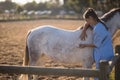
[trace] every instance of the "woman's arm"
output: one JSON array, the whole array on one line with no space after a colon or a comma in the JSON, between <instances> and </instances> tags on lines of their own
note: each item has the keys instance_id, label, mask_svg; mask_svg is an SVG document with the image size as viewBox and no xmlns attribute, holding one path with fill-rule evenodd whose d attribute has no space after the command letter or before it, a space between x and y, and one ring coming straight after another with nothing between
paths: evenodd
<instances>
[{"instance_id":1,"label":"woman's arm","mask_svg":"<svg viewBox=\"0 0 120 80\"><path fill-rule=\"evenodd\" d=\"M81 48L90 47L94 47L92 48L97 47L93 44L79 44L79 47Z\"/></svg>"},{"instance_id":2,"label":"woman's arm","mask_svg":"<svg viewBox=\"0 0 120 80\"><path fill-rule=\"evenodd\" d=\"M85 22L83 29L84 30L86 31L90 25L89 23Z\"/></svg>"},{"instance_id":3,"label":"woman's arm","mask_svg":"<svg viewBox=\"0 0 120 80\"><path fill-rule=\"evenodd\" d=\"M87 36L86 31L90 25L86 22L85 22L82 32L80 36L81 41L82 40L86 40L85 39Z\"/></svg>"}]
</instances>

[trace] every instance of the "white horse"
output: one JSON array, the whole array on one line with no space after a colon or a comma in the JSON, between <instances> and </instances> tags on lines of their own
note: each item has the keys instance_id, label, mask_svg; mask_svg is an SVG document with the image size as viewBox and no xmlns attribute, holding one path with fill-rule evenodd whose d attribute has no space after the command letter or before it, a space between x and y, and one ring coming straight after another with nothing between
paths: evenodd
<instances>
[{"instance_id":1,"label":"white horse","mask_svg":"<svg viewBox=\"0 0 120 80\"><path fill-rule=\"evenodd\" d=\"M84 43L92 43L93 33L92 35L92 30L90 29L87 30L87 34L88 36L85 41L80 40L80 37L79 37L82 31L82 29L72 30L67 30L56 28L52 26L41 26L36 28L30 31L27 37L26 44L26 53L25 53L23 65L26 66L39 66L39 64L38 63L42 62L40 61L39 60L41 55L44 54L48 56L54 60L55 61L63 62L64 63L68 63L72 64L81 63L84 68L91 68L92 65L94 60L93 59L92 54L93 56L93 48L88 47L84 48L79 48L79 44ZM114 9L110 11L102 16L102 20L105 21L106 25L107 25L108 29L111 33L112 37L118 28L119 30L120 28L120 9ZM28 75L27 77L22 76L21 79L24 80L30 79ZM87 80L87 78L85 79ZM25 79L26 78L28 79Z\"/></svg>"}]
</instances>

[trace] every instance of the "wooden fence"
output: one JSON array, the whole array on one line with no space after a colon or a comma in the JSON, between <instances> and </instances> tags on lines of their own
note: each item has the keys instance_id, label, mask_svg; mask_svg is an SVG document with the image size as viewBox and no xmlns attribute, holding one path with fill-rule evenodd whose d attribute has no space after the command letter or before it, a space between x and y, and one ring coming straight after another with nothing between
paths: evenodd
<instances>
[{"instance_id":1,"label":"wooden fence","mask_svg":"<svg viewBox=\"0 0 120 80\"><path fill-rule=\"evenodd\" d=\"M115 80L119 80L120 78L120 45L118 46L116 46L116 48L115 52L119 54L117 54L115 55L111 62L111 64L108 63L110 62L103 60L101 60L99 66L100 64L100 68L98 69L92 70L94 69L79 69L81 68L74 69L58 68L47 68L35 67L29 66L31 67L27 66L26 67L18 66L10 66L0 65L0 73L9 73L24 74L28 74L43 75L51 75L66 76L71 76L86 77L98 77L99 79L100 80L109 80L109 74L115 65Z\"/></svg>"}]
</instances>

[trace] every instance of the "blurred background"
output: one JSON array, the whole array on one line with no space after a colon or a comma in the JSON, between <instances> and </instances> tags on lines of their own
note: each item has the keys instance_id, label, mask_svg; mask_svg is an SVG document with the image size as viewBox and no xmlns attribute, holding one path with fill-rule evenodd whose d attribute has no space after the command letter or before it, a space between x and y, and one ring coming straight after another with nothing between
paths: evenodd
<instances>
[{"instance_id":1,"label":"blurred background","mask_svg":"<svg viewBox=\"0 0 120 80\"><path fill-rule=\"evenodd\" d=\"M1 21L8 20L24 20L29 19L27 20L36 19L82 19L82 16L83 12L87 9L85 8L91 7L95 9L98 15L99 16L100 16L106 12L107 12L113 8L117 8L120 7L120 1L118 0L113 0L115 1L111 0L0 0L0 19Z\"/></svg>"}]
</instances>

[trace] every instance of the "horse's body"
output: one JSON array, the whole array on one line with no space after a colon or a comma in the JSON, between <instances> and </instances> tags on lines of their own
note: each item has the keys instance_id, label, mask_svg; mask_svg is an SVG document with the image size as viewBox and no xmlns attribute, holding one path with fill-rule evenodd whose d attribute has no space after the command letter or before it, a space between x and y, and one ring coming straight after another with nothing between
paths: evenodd
<instances>
[{"instance_id":1,"label":"horse's body","mask_svg":"<svg viewBox=\"0 0 120 80\"><path fill-rule=\"evenodd\" d=\"M86 32L89 34L87 39L85 41L81 41L80 38L80 33L83 32L79 29L80 30L66 30L55 28L51 26L41 26L43 27L39 26L41 27L35 29L31 31L30 35L29 35L27 40L28 48L30 52L30 55L33 55L33 56L30 56L30 59L34 59L34 53L35 54L38 56L38 58L35 57L35 59L37 59L39 58L40 55L44 53L45 54L48 56L50 56L53 60L57 61L56 60L61 62L72 63L78 63L82 62L82 63L88 63L87 64L86 64L82 65L87 68L89 67L88 64L89 64L90 65L89 63L86 62L88 62L88 59L92 60L92 58L91 54L89 54L88 53L89 50L89 53L93 53L92 52L92 48L79 48L79 44L82 43L92 43L92 31L90 29ZM34 64L33 62L32 64Z\"/></svg>"},{"instance_id":2,"label":"horse's body","mask_svg":"<svg viewBox=\"0 0 120 80\"><path fill-rule=\"evenodd\" d=\"M93 48L88 47L84 48L79 48L79 44L83 43L87 44L92 43L92 39L93 35L92 34L92 30L88 29L87 32L88 37L87 37L85 41L80 40L80 35L82 31L81 29L73 30L66 30L53 27L49 26L41 26L39 27L34 29L30 31L30 32L27 38L26 45L26 51L24 61L24 65L37 66L39 65L39 59L42 54L44 54L50 57L55 61L59 61L64 63L68 63L72 64L81 63L84 68L91 68L93 61L93 56L92 58L93 52ZM111 11L103 16L103 21L105 21L105 22L108 27L108 29L111 33L112 36L120 26L120 9L116 9L118 10ZM104 20L108 17L112 18L108 20ZM113 14L111 16L111 13L115 13Z\"/></svg>"}]
</instances>

